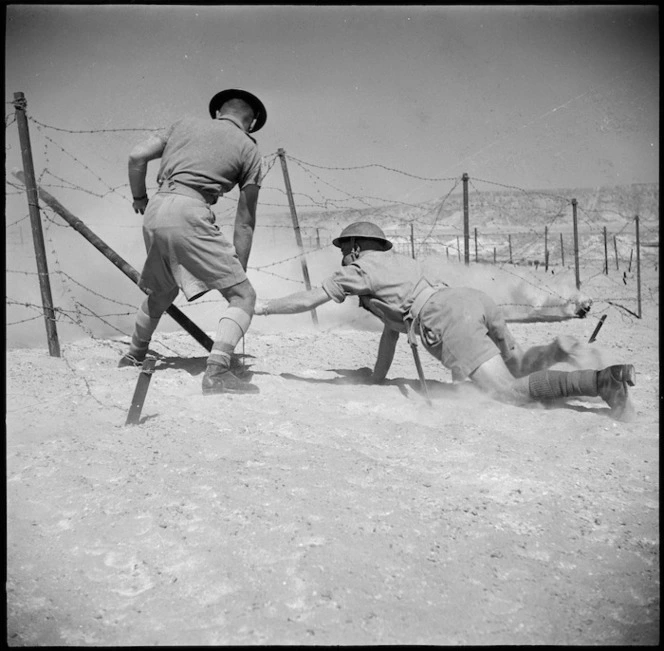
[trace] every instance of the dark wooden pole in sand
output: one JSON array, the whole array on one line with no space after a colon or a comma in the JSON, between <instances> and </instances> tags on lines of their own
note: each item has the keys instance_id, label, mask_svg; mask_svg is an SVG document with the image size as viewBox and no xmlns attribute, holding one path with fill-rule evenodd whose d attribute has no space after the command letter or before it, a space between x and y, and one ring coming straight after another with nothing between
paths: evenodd
<instances>
[{"instance_id":1,"label":"dark wooden pole in sand","mask_svg":"<svg viewBox=\"0 0 664 651\"><path fill-rule=\"evenodd\" d=\"M470 253L469 236L469 212L468 189L468 183L469 177L467 173L462 174L463 190L463 212L464 234L464 261L465 265L469 265Z\"/></svg>"},{"instance_id":2,"label":"dark wooden pole in sand","mask_svg":"<svg viewBox=\"0 0 664 651\"><path fill-rule=\"evenodd\" d=\"M579 241L578 236L577 213L577 199L573 197L572 202L573 223L574 245L575 272L576 284L576 289L579 290L581 285L580 279L579 262Z\"/></svg>"},{"instance_id":3,"label":"dark wooden pole in sand","mask_svg":"<svg viewBox=\"0 0 664 651\"><path fill-rule=\"evenodd\" d=\"M46 255L40 215L32 154L26 113L27 103L23 92L14 92L14 99L15 113L18 129L24 172L23 180L26 190L34 246L45 322L49 352L51 356L60 357L60 349L57 331Z\"/></svg>"},{"instance_id":4,"label":"dark wooden pole in sand","mask_svg":"<svg viewBox=\"0 0 664 651\"><path fill-rule=\"evenodd\" d=\"M305 285L307 290L311 289L311 285L309 275L300 229L291 187L290 180L285 155L285 149L279 148L276 152L280 159L289 205L297 244L301 254L300 258ZM311 310L312 320L315 326L318 326L317 314L315 308Z\"/></svg>"}]
</instances>

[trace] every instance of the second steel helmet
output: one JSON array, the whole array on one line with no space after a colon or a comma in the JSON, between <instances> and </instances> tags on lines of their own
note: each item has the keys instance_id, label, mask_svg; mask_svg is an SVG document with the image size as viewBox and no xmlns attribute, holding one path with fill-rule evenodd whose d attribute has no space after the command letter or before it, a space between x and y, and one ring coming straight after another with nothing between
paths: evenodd
<instances>
[{"instance_id":1,"label":"second steel helmet","mask_svg":"<svg viewBox=\"0 0 664 651\"><path fill-rule=\"evenodd\" d=\"M393 245L385 236L384 232L377 225L370 222L355 222L344 228L340 235L332 241L333 245L340 248L342 240L354 238L367 238L382 241L384 251L390 250Z\"/></svg>"}]
</instances>

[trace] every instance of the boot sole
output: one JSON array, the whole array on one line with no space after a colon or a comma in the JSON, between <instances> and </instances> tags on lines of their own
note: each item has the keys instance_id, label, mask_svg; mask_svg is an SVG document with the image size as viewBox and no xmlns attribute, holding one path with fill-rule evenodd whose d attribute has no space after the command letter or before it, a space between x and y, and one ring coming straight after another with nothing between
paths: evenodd
<instances>
[{"instance_id":1,"label":"boot sole","mask_svg":"<svg viewBox=\"0 0 664 651\"><path fill-rule=\"evenodd\" d=\"M633 422L636 418L636 412L628 396L626 396L625 403L619 407L612 408L612 414L615 419L622 422ZM625 386L635 386L635 367L632 365L620 365L615 380L621 382Z\"/></svg>"},{"instance_id":2,"label":"boot sole","mask_svg":"<svg viewBox=\"0 0 664 651\"><path fill-rule=\"evenodd\" d=\"M234 386L230 386L221 382L217 382L211 386L205 382L202 386L202 393L205 395L230 394L259 394L259 388L255 385L247 383L239 383Z\"/></svg>"},{"instance_id":3,"label":"boot sole","mask_svg":"<svg viewBox=\"0 0 664 651\"><path fill-rule=\"evenodd\" d=\"M259 391L253 390L239 390L224 388L218 389L203 389L202 391L203 395L209 395L232 394L255 395L259 393Z\"/></svg>"},{"instance_id":4,"label":"boot sole","mask_svg":"<svg viewBox=\"0 0 664 651\"><path fill-rule=\"evenodd\" d=\"M123 368L128 367L141 368L145 358L141 360L135 359L131 359L125 356L121 358L118 364L117 368Z\"/></svg>"}]
</instances>

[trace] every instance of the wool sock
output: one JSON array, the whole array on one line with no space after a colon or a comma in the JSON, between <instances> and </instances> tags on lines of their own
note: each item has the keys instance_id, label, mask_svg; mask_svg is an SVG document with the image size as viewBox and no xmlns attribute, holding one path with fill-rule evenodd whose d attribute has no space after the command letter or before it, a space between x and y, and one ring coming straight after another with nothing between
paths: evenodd
<instances>
[{"instance_id":1,"label":"wool sock","mask_svg":"<svg viewBox=\"0 0 664 651\"><path fill-rule=\"evenodd\" d=\"M594 397L598 396L597 377L598 372L594 370L580 370L568 372L560 371L545 370L532 373L528 376L529 380L529 393L532 398L539 401L552 400L560 398L579 396L585 396Z\"/></svg>"},{"instance_id":2,"label":"wool sock","mask_svg":"<svg viewBox=\"0 0 664 651\"><path fill-rule=\"evenodd\" d=\"M152 336L158 325L160 319L150 317L146 310L145 301L139 308L136 316L134 332L133 331L130 347L128 354L139 358L145 355L148 349Z\"/></svg>"},{"instance_id":3,"label":"wool sock","mask_svg":"<svg viewBox=\"0 0 664 651\"><path fill-rule=\"evenodd\" d=\"M239 307L229 306L220 319L211 353L208 357L208 365L212 364L224 367L226 369L230 368L231 356L237 344L247 331L253 317Z\"/></svg>"}]
</instances>

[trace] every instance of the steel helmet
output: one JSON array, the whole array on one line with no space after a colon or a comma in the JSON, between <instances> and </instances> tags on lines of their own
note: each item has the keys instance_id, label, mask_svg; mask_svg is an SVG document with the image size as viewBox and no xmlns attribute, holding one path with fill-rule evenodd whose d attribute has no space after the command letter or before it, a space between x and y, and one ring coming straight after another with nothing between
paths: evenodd
<instances>
[{"instance_id":1,"label":"steel helmet","mask_svg":"<svg viewBox=\"0 0 664 651\"><path fill-rule=\"evenodd\" d=\"M238 98L243 100L249 104L254 112L255 122L249 132L252 133L257 131L263 127L267 119L267 115L265 107L258 97L247 91L239 89L226 89L213 96L209 105L209 111L210 115L214 120L216 113L226 101L234 98Z\"/></svg>"},{"instance_id":2,"label":"steel helmet","mask_svg":"<svg viewBox=\"0 0 664 651\"><path fill-rule=\"evenodd\" d=\"M368 238L382 241L384 251L390 250L393 245L385 236L384 232L376 225L370 222L355 222L345 228L338 237L333 240L333 245L340 248L342 240L354 238Z\"/></svg>"}]
</instances>

